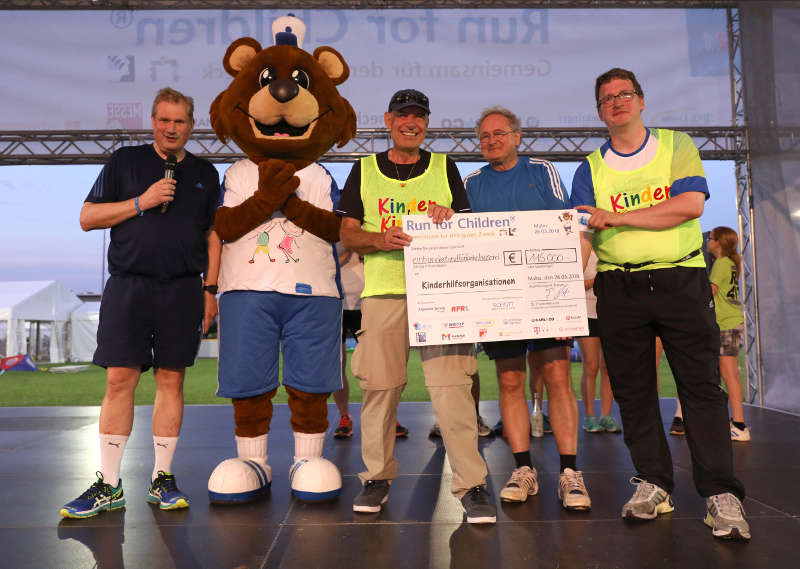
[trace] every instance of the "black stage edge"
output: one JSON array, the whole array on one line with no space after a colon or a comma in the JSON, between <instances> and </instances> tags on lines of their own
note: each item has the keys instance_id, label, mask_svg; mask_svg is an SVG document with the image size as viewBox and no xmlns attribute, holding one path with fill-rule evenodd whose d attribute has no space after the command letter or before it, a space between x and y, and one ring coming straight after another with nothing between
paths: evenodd
<instances>
[{"instance_id":1,"label":"black stage edge","mask_svg":"<svg viewBox=\"0 0 800 569\"><path fill-rule=\"evenodd\" d=\"M457 501L450 496L448 474L442 475L445 454L440 441L427 439L433 419L430 403L402 403L399 419L412 433L395 447L401 470L382 513L371 515L354 514L351 501L360 488L356 474L361 468L357 405L353 405L357 434L342 442L331 437L338 415L333 404L328 408L332 423L324 452L343 472L343 490L337 503L309 506L290 497L288 474L293 446L286 405L277 405L268 447L274 477L270 499L240 507L210 506L207 496L207 477L218 462L234 455L232 411L229 406L188 406L174 465L180 487L192 497L191 509L164 513L144 502L152 468L151 407L139 407L121 471L128 505L125 510L104 513L89 520L61 520L58 509L86 489L93 480L97 453L98 407L0 408L0 568L89 569L93 568L304 568L391 569L412 568L709 568L800 567L800 417L746 406L746 420L752 426L753 442L734 444L736 471L749 492L745 505L754 536L750 544L716 541L703 523L704 503L694 490L685 438L668 437L676 469L675 511L652 522L631 525L619 519L620 507L632 494L630 460L621 435L580 433L578 461L594 503L590 513L562 512L556 497L559 460L552 435L532 440L532 450L540 478L541 493L520 505L500 504L496 496L514 465L506 443L498 437L479 441L490 470L490 491L498 506L498 523L493 526L468 526ZM481 402L481 411L490 426L500 417L496 402ZM662 400L663 424L670 424L675 400Z\"/></svg>"}]
</instances>

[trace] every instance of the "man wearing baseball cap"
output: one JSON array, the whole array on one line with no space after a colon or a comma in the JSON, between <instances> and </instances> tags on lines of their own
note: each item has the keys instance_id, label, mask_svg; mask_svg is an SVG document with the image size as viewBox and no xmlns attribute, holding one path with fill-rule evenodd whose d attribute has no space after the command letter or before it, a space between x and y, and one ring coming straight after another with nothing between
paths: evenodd
<instances>
[{"instance_id":1,"label":"man wearing baseball cap","mask_svg":"<svg viewBox=\"0 0 800 569\"><path fill-rule=\"evenodd\" d=\"M359 475L364 485L353 506L355 512L378 512L387 500L391 481L398 475L398 464L393 454L398 403L407 380L407 363L410 352L403 253L412 238L400 228L402 214L426 213L437 224L457 213L470 212L469 203L456 164L444 155L425 151L420 148L425 139L430 112L429 99L416 89L404 89L393 94L384 118L394 144L390 150L361 159L351 170L336 211L342 218L341 239L344 246L364 256L365 287L362 296L362 320L359 341L351 362L352 373L359 378L363 394L361 418L362 456L367 469ZM486 491L486 465L477 448L477 416L471 392L472 376L478 369L473 343L419 347L425 380L453 473L451 491L463 503L469 523L496 523L496 511Z\"/></svg>"}]
</instances>

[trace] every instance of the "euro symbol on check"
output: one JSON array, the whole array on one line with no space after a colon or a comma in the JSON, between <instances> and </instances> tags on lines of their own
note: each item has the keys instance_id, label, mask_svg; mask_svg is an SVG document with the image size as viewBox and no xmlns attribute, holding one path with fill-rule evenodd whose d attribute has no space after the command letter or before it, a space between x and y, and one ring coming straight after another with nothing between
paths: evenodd
<instances>
[{"instance_id":1,"label":"euro symbol on check","mask_svg":"<svg viewBox=\"0 0 800 569\"><path fill-rule=\"evenodd\" d=\"M514 250L512 251L504 251L504 265L522 265L522 250Z\"/></svg>"}]
</instances>

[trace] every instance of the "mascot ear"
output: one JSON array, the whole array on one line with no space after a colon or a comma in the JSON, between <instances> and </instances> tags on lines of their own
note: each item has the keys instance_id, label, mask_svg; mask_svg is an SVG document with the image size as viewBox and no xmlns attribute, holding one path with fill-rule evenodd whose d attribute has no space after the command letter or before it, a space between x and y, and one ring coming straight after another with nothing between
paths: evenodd
<instances>
[{"instance_id":1,"label":"mascot ear","mask_svg":"<svg viewBox=\"0 0 800 569\"><path fill-rule=\"evenodd\" d=\"M235 77L243 68L247 66L250 62L262 49L261 45L256 39L245 37L236 40L229 46L223 59L223 65L225 69L230 75Z\"/></svg>"},{"instance_id":2,"label":"mascot ear","mask_svg":"<svg viewBox=\"0 0 800 569\"><path fill-rule=\"evenodd\" d=\"M341 55L333 48L326 46L321 46L314 50L313 56L319 63L325 72L335 85L343 83L349 76L349 67Z\"/></svg>"}]
</instances>

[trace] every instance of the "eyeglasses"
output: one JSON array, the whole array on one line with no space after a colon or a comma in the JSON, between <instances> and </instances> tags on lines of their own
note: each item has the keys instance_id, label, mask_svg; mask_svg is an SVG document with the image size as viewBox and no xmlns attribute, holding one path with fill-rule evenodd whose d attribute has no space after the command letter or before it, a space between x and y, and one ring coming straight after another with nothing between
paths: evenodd
<instances>
[{"instance_id":1,"label":"eyeglasses","mask_svg":"<svg viewBox=\"0 0 800 569\"><path fill-rule=\"evenodd\" d=\"M501 142L504 138L515 131L507 131L497 130L490 133L484 133L479 136L479 139L482 144L490 142L493 139Z\"/></svg>"},{"instance_id":2,"label":"eyeglasses","mask_svg":"<svg viewBox=\"0 0 800 569\"><path fill-rule=\"evenodd\" d=\"M615 95L608 95L598 100L597 105L598 107L603 106L609 106L613 104L615 100L619 100L622 103L626 103L632 100L634 96L638 94L636 91L627 90L619 93Z\"/></svg>"}]
</instances>

